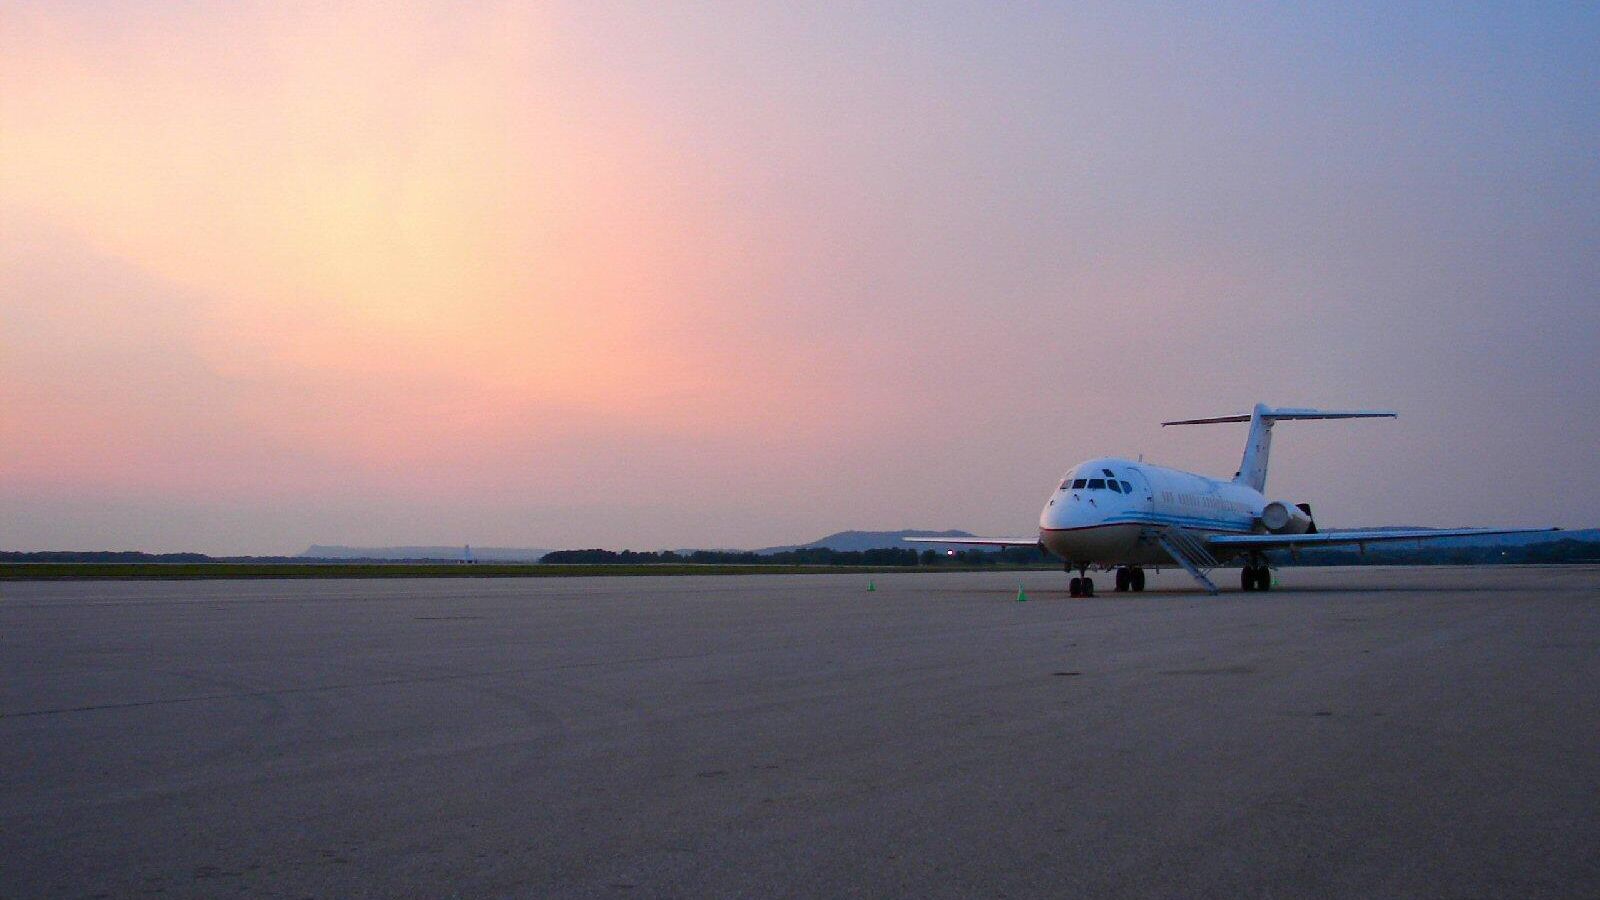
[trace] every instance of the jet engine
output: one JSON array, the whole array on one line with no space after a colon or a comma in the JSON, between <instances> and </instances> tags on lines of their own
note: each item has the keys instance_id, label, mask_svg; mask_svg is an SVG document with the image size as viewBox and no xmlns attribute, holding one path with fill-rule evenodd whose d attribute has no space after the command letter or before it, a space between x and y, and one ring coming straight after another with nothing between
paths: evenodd
<instances>
[{"instance_id":1,"label":"jet engine","mask_svg":"<svg viewBox=\"0 0 1600 900\"><path fill-rule=\"evenodd\" d=\"M1274 501L1267 504L1263 509L1260 516L1260 523L1270 532L1276 534L1298 534L1315 533L1315 526L1307 504L1294 505L1281 501Z\"/></svg>"}]
</instances>

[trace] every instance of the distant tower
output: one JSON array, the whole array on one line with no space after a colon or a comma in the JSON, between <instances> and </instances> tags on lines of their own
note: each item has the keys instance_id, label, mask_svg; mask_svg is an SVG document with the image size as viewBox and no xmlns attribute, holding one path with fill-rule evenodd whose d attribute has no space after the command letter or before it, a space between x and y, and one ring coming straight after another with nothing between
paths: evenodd
<instances>
[{"instance_id":1,"label":"distant tower","mask_svg":"<svg viewBox=\"0 0 1600 900\"><path fill-rule=\"evenodd\" d=\"M470 545L464 545L462 564L475 564L475 560L472 555Z\"/></svg>"}]
</instances>

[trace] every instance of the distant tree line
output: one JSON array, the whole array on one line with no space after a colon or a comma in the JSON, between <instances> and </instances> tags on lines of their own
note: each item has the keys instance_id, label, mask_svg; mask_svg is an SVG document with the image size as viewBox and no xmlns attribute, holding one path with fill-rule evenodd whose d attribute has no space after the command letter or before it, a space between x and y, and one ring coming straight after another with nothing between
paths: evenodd
<instances>
[{"instance_id":1,"label":"distant tree line","mask_svg":"<svg viewBox=\"0 0 1600 900\"><path fill-rule=\"evenodd\" d=\"M166 553L149 553L138 551L0 551L0 562L13 563L136 563L193 564L216 563L280 564L355 563L375 562L380 563L412 562L408 560L327 559L293 556L214 556L190 552ZM432 563L449 562L448 560L419 560Z\"/></svg>"},{"instance_id":2,"label":"distant tree line","mask_svg":"<svg viewBox=\"0 0 1600 900\"><path fill-rule=\"evenodd\" d=\"M922 551L919 556L920 565L946 565L974 566L997 565L1059 565L1060 561L1035 545L1022 547L1009 547L990 549L967 548L950 553L930 549Z\"/></svg>"},{"instance_id":3,"label":"distant tree line","mask_svg":"<svg viewBox=\"0 0 1600 900\"><path fill-rule=\"evenodd\" d=\"M1036 546L993 551L969 549L950 554L932 549L886 548L857 551L844 551L825 548L807 548L763 554L747 551L723 551L701 550L684 553L669 551L614 551L599 548L551 551L540 560L547 564L654 564L658 563L816 565L845 566L958 566L1025 565L1045 563L1047 559Z\"/></svg>"},{"instance_id":4,"label":"distant tree line","mask_svg":"<svg viewBox=\"0 0 1600 900\"><path fill-rule=\"evenodd\" d=\"M73 562L118 563L200 563L216 561L212 557L198 553L171 553L153 554L135 551L0 551L0 562L46 562L50 563Z\"/></svg>"}]
</instances>

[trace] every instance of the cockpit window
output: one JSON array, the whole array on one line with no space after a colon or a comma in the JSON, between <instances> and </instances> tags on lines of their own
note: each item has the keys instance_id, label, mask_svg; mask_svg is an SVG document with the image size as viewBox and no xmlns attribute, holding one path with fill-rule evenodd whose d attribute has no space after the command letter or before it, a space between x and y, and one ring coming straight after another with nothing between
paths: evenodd
<instances>
[{"instance_id":1,"label":"cockpit window","mask_svg":"<svg viewBox=\"0 0 1600 900\"><path fill-rule=\"evenodd\" d=\"M1114 492L1121 493L1123 492L1117 480L1109 480L1107 483L1108 488Z\"/></svg>"},{"instance_id":2,"label":"cockpit window","mask_svg":"<svg viewBox=\"0 0 1600 900\"><path fill-rule=\"evenodd\" d=\"M1120 482L1123 492L1129 494L1133 493L1131 486L1128 481L1124 480Z\"/></svg>"},{"instance_id":3,"label":"cockpit window","mask_svg":"<svg viewBox=\"0 0 1600 900\"><path fill-rule=\"evenodd\" d=\"M1106 485L1105 479L1101 478L1094 478L1092 479L1088 479L1087 488L1091 490L1097 490L1104 489Z\"/></svg>"},{"instance_id":4,"label":"cockpit window","mask_svg":"<svg viewBox=\"0 0 1600 900\"><path fill-rule=\"evenodd\" d=\"M1108 469L1102 469L1102 471L1106 477L1110 478L1115 477L1113 471Z\"/></svg>"},{"instance_id":5,"label":"cockpit window","mask_svg":"<svg viewBox=\"0 0 1600 900\"><path fill-rule=\"evenodd\" d=\"M1072 488L1080 490L1085 488L1087 479L1079 478L1072 481Z\"/></svg>"}]
</instances>

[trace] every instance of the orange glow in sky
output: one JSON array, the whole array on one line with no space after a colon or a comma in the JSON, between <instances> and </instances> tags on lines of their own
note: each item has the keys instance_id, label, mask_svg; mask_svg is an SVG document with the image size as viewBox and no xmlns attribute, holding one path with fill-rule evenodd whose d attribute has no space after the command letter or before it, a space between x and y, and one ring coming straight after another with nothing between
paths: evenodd
<instances>
[{"instance_id":1,"label":"orange glow in sky","mask_svg":"<svg viewBox=\"0 0 1600 900\"><path fill-rule=\"evenodd\" d=\"M1400 407L1412 447L1350 447L1320 433L1284 457L1278 483L1304 490L1330 522L1578 524L1600 487L1496 497L1450 490L1460 475L1529 451L1511 436L1560 415L1527 398L1582 383L1596 336L1595 289L1592 79L1577 65L1594 23L1541 14L1513 29L1484 16L1349 19L1332 10L1237 21L1156 10L929 6L914 23L889 11L761 4L130 3L0 5L0 549L77 546L285 553L312 542L745 547L801 541L844 527L1024 530L1056 474L1083 457L1142 452L1198 470L1232 471L1234 437L1169 439L1153 422L1269 404ZM1478 437L1479 412L1460 398L1501 396L1518 417L1502 443ZM1362 479L1393 451L1415 475L1400 488ZM1542 446L1547 471L1581 466L1567 442ZM1431 465L1427 447L1457 446L1460 467ZM1392 59L1370 48L1415 45L1434 54ZM1485 354L1523 361L1507 372L1484 367Z\"/></svg>"},{"instance_id":2,"label":"orange glow in sky","mask_svg":"<svg viewBox=\"0 0 1600 900\"><path fill-rule=\"evenodd\" d=\"M713 432L742 417L727 410L750 391L770 388L775 373L747 363L734 379L721 367L744 356L738 347L717 348L716 264L736 250L707 226L717 211L674 176L672 151L655 144L649 117L596 89L547 47L551 29L538 12L514 7L433 9L374 3L350 7L258 5L221 15L171 10L124 27L100 20L92 10L24 9L8 13L3 61L5 142L1 146L9 300L69 341L131 326L143 333L96 382L68 363L54 380L14 368L6 398L49 442L26 445L4 463L12 476L173 488L204 474L206 484L247 491L256 479L229 470L313 454L343 479L354 470L387 480L406 468L489 464L495 478L558 477L573 449L542 445L571 430ZM192 368L177 397L125 388L145 368L174 364ZM183 427L169 417L227 436L278 445L275 451L184 447ZM70 258L141 287L77 284ZM509 441L533 457L497 460Z\"/></svg>"}]
</instances>

